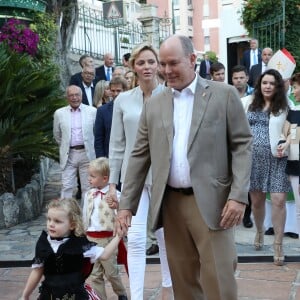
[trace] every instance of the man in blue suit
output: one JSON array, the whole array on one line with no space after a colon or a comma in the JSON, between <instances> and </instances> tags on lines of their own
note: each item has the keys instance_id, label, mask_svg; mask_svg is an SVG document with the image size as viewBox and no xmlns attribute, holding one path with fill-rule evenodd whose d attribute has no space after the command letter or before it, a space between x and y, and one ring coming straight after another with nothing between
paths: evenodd
<instances>
[{"instance_id":1,"label":"man in blue suit","mask_svg":"<svg viewBox=\"0 0 300 300\"><path fill-rule=\"evenodd\" d=\"M114 70L114 66L113 68L114 62L114 56L110 53L106 53L104 56L104 64L96 69L96 77L100 80L110 81L112 78L112 74Z\"/></svg>"},{"instance_id":2,"label":"man in blue suit","mask_svg":"<svg viewBox=\"0 0 300 300\"><path fill-rule=\"evenodd\" d=\"M210 68L212 64L212 61L210 61L208 54L205 54L204 57L205 58L201 61L200 66L199 74L202 78L207 79L211 79Z\"/></svg>"},{"instance_id":3,"label":"man in blue suit","mask_svg":"<svg viewBox=\"0 0 300 300\"><path fill-rule=\"evenodd\" d=\"M97 159L99 157L108 157L109 153L109 145L111 128L113 111L114 100L118 96L120 92L127 90L127 82L124 78L120 77L114 77L110 82L109 86L112 93L113 100L98 108L97 111L95 123L95 138L94 145Z\"/></svg>"},{"instance_id":4,"label":"man in blue suit","mask_svg":"<svg viewBox=\"0 0 300 300\"><path fill-rule=\"evenodd\" d=\"M253 65L261 63L262 60L261 55L261 49L258 48L258 40L256 39L251 39L250 42L250 49L244 51L243 56L241 61L241 65L244 65L246 68L248 73Z\"/></svg>"}]
</instances>

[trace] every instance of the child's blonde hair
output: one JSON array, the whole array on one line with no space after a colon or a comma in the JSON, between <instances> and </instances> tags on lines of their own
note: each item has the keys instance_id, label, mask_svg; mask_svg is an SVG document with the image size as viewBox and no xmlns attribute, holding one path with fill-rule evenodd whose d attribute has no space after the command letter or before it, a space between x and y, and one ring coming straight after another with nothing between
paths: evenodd
<instances>
[{"instance_id":1,"label":"child's blonde hair","mask_svg":"<svg viewBox=\"0 0 300 300\"><path fill-rule=\"evenodd\" d=\"M51 208L61 209L65 211L67 214L71 224L74 226L74 232L75 236L81 236L85 235L84 226L83 227L82 216L82 212L77 200L76 200L72 198L64 198L60 199L57 199L51 200L47 206L47 211Z\"/></svg>"},{"instance_id":2,"label":"child's blonde hair","mask_svg":"<svg viewBox=\"0 0 300 300\"><path fill-rule=\"evenodd\" d=\"M89 165L89 167L95 171L99 174L103 176L108 176L109 178L110 173L109 162L108 158L104 157L101 157L91 161Z\"/></svg>"}]
</instances>

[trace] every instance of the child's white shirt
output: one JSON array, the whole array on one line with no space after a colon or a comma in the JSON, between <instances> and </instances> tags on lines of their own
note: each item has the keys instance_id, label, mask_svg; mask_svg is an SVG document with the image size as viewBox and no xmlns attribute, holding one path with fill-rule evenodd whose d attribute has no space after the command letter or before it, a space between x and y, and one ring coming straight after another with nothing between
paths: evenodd
<instances>
[{"instance_id":1,"label":"child's white shirt","mask_svg":"<svg viewBox=\"0 0 300 300\"><path fill-rule=\"evenodd\" d=\"M104 196L100 194L98 194L94 199L93 210L91 215L90 220L85 220L85 218L84 218L84 222L88 223L87 231L96 232L102 231L104 230L101 224L102 224L101 220L99 220L100 213L99 212L100 202L102 201L106 201ZM108 185L103 188L99 191L105 194L107 194L109 190L109 185ZM83 212L83 216L85 217L86 216L86 212L87 206L86 208L87 200L86 198L84 202ZM117 190L117 198L119 202L121 193ZM92 190L96 192L99 189L93 188ZM89 196L87 192L85 198Z\"/></svg>"}]
</instances>

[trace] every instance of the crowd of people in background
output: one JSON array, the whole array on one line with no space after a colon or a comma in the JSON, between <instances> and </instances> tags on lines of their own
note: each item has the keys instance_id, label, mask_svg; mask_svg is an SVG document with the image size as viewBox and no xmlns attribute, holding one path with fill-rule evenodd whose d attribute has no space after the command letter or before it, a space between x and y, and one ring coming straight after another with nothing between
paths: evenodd
<instances>
[{"instance_id":1,"label":"crowd of people in background","mask_svg":"<svg viewBox=\"0 0 300 300\"><path fill-rule=\"evenodd\" d=\"M60 165L62 170L61 199L71 199L78 187L77 197L83 210L83 225L89 242L93 242L102 249L108 249L111 257L94 261L94 268L90 276L91 286L101 300L106 300L104 277L109 280L119 300L126 300L128 296L120 278L117 266L117 241L112 237L115 229L119 236L126 235L128 253L124 263L128 269L131 299L143 300L146 255L160 254L163 300L180 299L237 299L235 276L236 254L234 247L234 227L242 222L245 228L257 227L253 247L258 251L264 247L264 235L272 229L274 236L274 264L281 266L285 260L283 238L286 219L285 203L289 192L293 191L296 207L298 235L300 231L299 163L300 117L296 102L300 102L300 73L291 76L296 65L286 66L287 72L276 70L272 49L268 47L261 50L256 39L250 39L250 48L244 52L238 64L229 71L232 86L225 83L226 71L225 65L218 61L212 61L206 52L197 69L197 59L189 39L175 35L163 41L159 53L148 43L141 44L122 56L122 65L116 67L112 53L105 53L102 66L96 68L94 59L88 55L81 56L78 63L83 70L71 76L66 92L67 106L55 111L53 129L54 137L59 146ZM265 202L268 197L272 204L272 228L264 228L265 212ZM30 281L23 295L27 295L33 290ZM204 122L201 126L195 118L194 113ZM186 99L195 103L190 107L184 103ZM93 299L83 297L85 292L79 291L80 299ZM198 221L197 227L190 221L189 217ZM118 237L119 249L124 239ZM183 208L180 203L184 200L187 207ZM147 236L151 245L147 250ZM220 253L211 257L211 252ZM205 202L212 197L211 204ZM201 146L204 140L207 148ZM79 281L83 288L85 281ZM73 228L69 225L68 232Z\"/></svg>"}]
</instances>

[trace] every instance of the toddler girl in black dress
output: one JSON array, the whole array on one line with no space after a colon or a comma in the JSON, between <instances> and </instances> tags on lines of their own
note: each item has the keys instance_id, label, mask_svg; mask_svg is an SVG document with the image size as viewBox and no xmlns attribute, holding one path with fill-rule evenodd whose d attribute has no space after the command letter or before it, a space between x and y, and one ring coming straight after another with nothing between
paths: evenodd
<instances>
[{"instance_id":1,"label":"toddler girl in black dress","mask_svg":"<svg viewBox=\"0 0 300 300\"><path fill-rule=\"evenodd\" d=\"M86 289L85 281L92 269L92 264L98 259L105 260L109 258L117 248L120 240L118 236L112 239L110 243L104 248L96 246L96 244L90 241L85 237L82 222L81 209L75 199L60 199L49 202L47 216L47 232L43 231L36 245L36 250L31 272L22 295L22 300L29 300L29 297L37 286L43 275L44 279L39 290L40 293L39 300L48 300L52 299L61 300L67 299L78 300L84 300L99 299L96 295L92 296L93 292Z\"/></svg>"}]
</instances>

